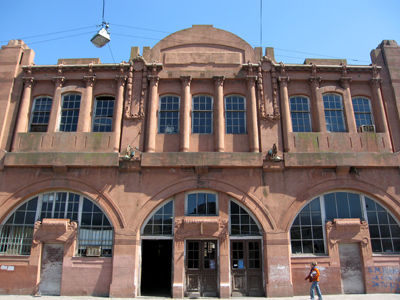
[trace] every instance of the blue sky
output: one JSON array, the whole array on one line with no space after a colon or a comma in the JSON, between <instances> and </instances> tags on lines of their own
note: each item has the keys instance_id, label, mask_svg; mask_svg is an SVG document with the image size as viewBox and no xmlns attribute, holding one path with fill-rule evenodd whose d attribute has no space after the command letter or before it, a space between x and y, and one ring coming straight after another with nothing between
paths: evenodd
<instances>
[{"instance_id":1,"label":"blue sky","mask_svg":"<svg viewBox=\"0 0 400 300\"><path fill-rule=\"evenodd\" d=\"M244 39L253 47L274 47L276 62L293 63L303 63L305 58L346 58L349 64L370 65L370 52L384 39L396 40L400 45L400 0L292 0L280 1L262 0L262 22L260 22L260 0L149 0L145 1L129 0L105 0L105 21L110 23L111 43L100 49L93 46L90 40L99 28L95 27L102 23L103 0L0 0L0 17L3 25L0 34L0 45L6 45L10 39L23 39L28 46L35 51L35 64L56 64L59 58L86 58L99 57L102 63L118 63L129 60L131 47L153 46L161 39L174 32L190 27L194 24L205 24L229 31Z\"/></svg>"}]
</instances>

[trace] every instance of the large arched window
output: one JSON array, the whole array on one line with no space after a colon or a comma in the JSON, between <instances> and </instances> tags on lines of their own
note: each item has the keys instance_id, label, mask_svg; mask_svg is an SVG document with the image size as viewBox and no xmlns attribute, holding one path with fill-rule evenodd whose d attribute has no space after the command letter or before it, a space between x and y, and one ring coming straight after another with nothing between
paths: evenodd
<instances>
[{"instance_id":1,"label":"large arched window","mask_svg":"<svg viewBox=\"0 0 400 300\"><path fill-rule=\"evenodd\" d=\"M173 229L174 209L173 202L172 200L164 204L153 213L147 221L142 229L142 235L147 236L163 235L164 236L173 236Z\"/></svg>"},{"instance_id":2,"label":"large arched window","mask_svg":"<svg viewBox=\"0 0 400 300\"><path fill-rule=\"evenodd\" d=\"M41 194L34 197L24 203L15 210L1 227L0 234L0 253L11 254L29 255L32 241L33 232L33 228L36 221L46 218L52 218L69 219L78 223L79 228L76 251L76 256L87 256L91 255L112 256L113 236L113 228L108 218L98 205L86 197L80 194L64 191L53 191Z\"/></svg>"},{"instance_id":3,"label":"large arched window","mask_svg":"<svg viewBox=\"0 0 400 300\"><path fill-rule=\"evenodd\" d=\"M324 224L328 221L332 221L337 218L356 218L367 221L370 233L372 249L374 253L400 253L400 229L399 222L382 206L368 196L358 193L343 191L325 193L317 197L310 202L302 209L293 222L291 229L291 240L292 254L325 254L325 237Z\"/></svg>"}]
</instances>

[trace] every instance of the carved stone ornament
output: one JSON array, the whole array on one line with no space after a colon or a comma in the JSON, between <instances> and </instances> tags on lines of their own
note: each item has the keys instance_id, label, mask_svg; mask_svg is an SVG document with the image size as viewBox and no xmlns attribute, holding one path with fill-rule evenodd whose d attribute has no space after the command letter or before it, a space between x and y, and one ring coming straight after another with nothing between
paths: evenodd
<instances>
[{"instance_id":1,"label":"carved stone ornament","mask_svg":"<svg viewBox=\"0 0 400 300\"><path fill-rule=\"evenodd\" d=\"M340 242L360 242L364 244L364 245L368 245L370 240L369 234L368 225L366 221L360 221L360 219L334 219L334 222L327 222L326 226L328 238L329 242L334 245Z\"/></svg>"},{"instance_id":2,"label":"carved stone ornament","mask_svg":"<svg viewBox=\"0 0 400 300\"><path fill-rule=\"evenodd\" d=\"M342 87L346 89L350 87L350 83L352 82L352 78L350 77L342 77L340 81Z\"/></svg>"},{"instance_id":3,"label":"carved stone ornament","mask_svg":"<svg viewBox=\"0 0 400 300\"><path fill-rule=\"evenodd\" d=\"M38 244L42 242L62 242L67 243L71 242L75 239L77 232L77 227L78 227L76 222L72 222L68 219L44 219L41 221L37 221L34 226L33 243Z\"/></svg>"},{"instance_id":4,"label":"carved stone ornament","mask_svg":"<svg viewBox=\"0 0 400 300\"><path fill-rule=\"evenodd\" d=\"M142 56L137 56L133 61L132 59L129 69L127 83L127 88L125 106L125 113L124 115L126 119L144 119L145 115L144 108L144 103L147 96L148 80L147 82L148 72L147 64ZM133 92L133 75L135 71L136 74L140 74L142 82L141 86L139 103L139 107L137 112L133 112L132 104Z\"/></svg>"},{"instance_id":5,"label":"carved stone ornament","mask_svg":"<svg viewBox=\"0 0 400 300\"><path fill-rule=\"evenodd\" d=\"M272 61L269 57L265 56L259 64L260 65L258 69L257 78L257 86L258 98L259 104L260 118L265 121L275 123L280 120L280 113L278 105L277 106L276 90L273 90L273 97L272 101L273 109L273 113L271 114L266 113L265 102L264 89L263 85L262 72L275 72L276 76L276 71ZM272 75L272 81L276 80L276 78ZM272 87L277 89L277 85L274 87Z\"/></svg>"}]
</instances>

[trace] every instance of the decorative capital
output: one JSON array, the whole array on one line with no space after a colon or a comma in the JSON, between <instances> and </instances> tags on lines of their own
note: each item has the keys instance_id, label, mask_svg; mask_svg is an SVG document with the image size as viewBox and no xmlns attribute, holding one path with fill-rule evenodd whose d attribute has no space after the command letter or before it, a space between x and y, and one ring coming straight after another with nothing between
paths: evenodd
<instances>
[{"instance_id":1,"label":"decorative capital","mask_svg":"<svg viewBox=\"0 0 400 300\"><path fill-rule=\"evenodd\" d=\"M340 81L342 87L345 88L345 89L350 87L350 83L352 82L352 78L350 77L342 77Z\"/></svg>"},{"instance_id":2,"label":"decorative capital","mask_svg":"<svg viewBox=\"0 0 400 300\"><path fill-rule=\"evenodd\" d=\"M24 79L25 87L30 88L31 88L34 82L34 78L32 77L22 77L23 81Z\"/></svg>"},{"instance_id":3,"label":"decorative capital","mask_svg":"<svg viewBox=\"0 0 400 300\"><path fill-rule=\"evenodd\" d=\"M213 76L213 79L215 83L215 86L218 87L223 86L224 80L225 80L225 76Z\"/></svg>"},{"instance_id":4,"label":"decorative capital","mask_svg":"<svg viewBox=\"0 0 400 300\"><path fill-rule=\"evenodd\" d=\"M157 75L148 75L148 78L152 85L153 83L156 86L158 86L158 81L159 83L160 77Z\"/></svg>"},{"instance_id":5,"label":"decorative capital","mask_svg":"<svg viewBox=\"0 0 400 300\"><path fill-rule=\"evenodd\" d=\"M313 76L309 78L309 80L311 84L315 84L315 85L319 86L319 84L322 80L322 78L320 77L315 77Z\"/></svg>"},{"instance_id":6,"label":"decorative capital","mask_svg":"<svg viewBox=\"0 0 400 300\"><path fill-rule=\"evenodd\" d=\"M382 80L382 78L372 78L370 81L370 85L373 87L380 87Z\"/></svg>"},{"instance_id":7,"label":"decorative capital","mask_svg":"<svg viewBox=\"0 0 400 300\"><path fill-rule=\"evenodd\" d=\"M83 76L83 79L86 83L86 87L93 87L96 77L94 76Z\"/></svg>"},{"instance_id":8,"label":"decorative capital","mask_svg":"<svg viewBox=\"0 0 400 300\"><path fill-rule=\"evenodd\" d=\"M182 81L184 87L185 86L190 86L192 79L192 77L188 75L184 75L186 76L180 76L180 80Z\"/></svg>"},{"instance_id":9,"label":"decorative capital","mask_svg":"<svg viewBox=\"0 0 400 300\"><path fill-rule=\"evenodd\" d=\"M127 78L127 76L125 75L117 75L116 74L115 79L118 83L118 84L123 86L124 85Z\"/></svg>"},{"instance_id":10,"label":"decorative capital","mask_svg":"<svg viewBox=\"0 0 400 300\"><path fill-rule=\"evenodd\" d=\"M65 80L65 77L61 76L55 76L57 77L53 77L53 81L55 82L56 87L62 87L63 84Z\"/></svg>"},{"instance_id":11,"label":"decorative capital","mask_svg":"<svg viewBox=\"0 0 400 300\"><path fill-rule=\"evenodd\" d=\"M249 87L253 87L255 85L257 78L257 76L255 75L249 75L247 76L246 77L247 82L248 86Z\"/></svg>"},{"instance_id":12,"label":"decorative capital","mask_svg":"<svg viewBox=\"0 0 400 300\"><path fill-rule=\"evenodd\" d=\"M283 76L279 76L278 79L278 80L280 83L281 87L287 87L289 81L289 77L285 76L287 77Z\"/></svg>"}]
</instances>

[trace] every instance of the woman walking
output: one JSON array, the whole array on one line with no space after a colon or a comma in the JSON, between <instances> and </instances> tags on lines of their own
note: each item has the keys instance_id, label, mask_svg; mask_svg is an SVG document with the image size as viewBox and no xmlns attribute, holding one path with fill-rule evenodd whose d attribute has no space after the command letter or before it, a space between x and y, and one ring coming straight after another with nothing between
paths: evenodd
<instances>
[{"instance_id":1,"label":"woman walking","mask_svg":"<svg viewBox=\"0 0 400 300\"><path fill-rule=\"evenodd\" d=\"M318 262L313 262L311 265L311 269L308 276L304 279L307 280L308 278L310 282L312 282L310 290L310 294L311 300L314 300L315 292L316 289L318 297L318 300L322 300L322 297L321 292L319 286L319 282L320 272L317 267L316 269L317 263Z\"/></svg>"}]
</instances>

